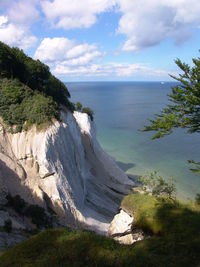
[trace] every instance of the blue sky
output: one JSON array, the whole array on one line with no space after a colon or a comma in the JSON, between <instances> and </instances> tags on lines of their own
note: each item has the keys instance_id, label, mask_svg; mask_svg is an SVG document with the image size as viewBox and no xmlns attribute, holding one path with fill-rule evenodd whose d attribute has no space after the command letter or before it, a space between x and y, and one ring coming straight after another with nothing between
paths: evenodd
<instances>
[{"instance_id":1,"label":"blue sky","mask_svg":"<svg viewBox=\"0 0 200 267\"><path fill-rule=\"evenodd\" d=\"M80 0L9 0L0 0L0 40L12 46L20 47L29 55L47 64L55 76L65 81L110 81L115 80L130 81L139 81L170 80L168 73L177 74L178 70L174 62L177 57L184 61L192 64L192 57L199 57L200 39L200 2L196 0Z\"/></svg>"}]
</instances>

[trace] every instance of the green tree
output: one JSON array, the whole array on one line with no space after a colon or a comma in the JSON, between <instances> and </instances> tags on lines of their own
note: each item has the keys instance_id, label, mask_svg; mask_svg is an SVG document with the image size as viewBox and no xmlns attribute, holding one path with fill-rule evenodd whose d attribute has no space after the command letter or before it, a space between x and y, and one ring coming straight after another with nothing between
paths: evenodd
<instances>
[{"instance_id":1,"label":"green tree","mask_svg":"<svg viewBox=\"0 0 200 267\"><path fill-rule=\"evenodd\" d=\"M50 73L49 67L38 60L34 60L26 55L23 51L18 48L12 48L0 41L0 79L4 78L11 79L17 79L23 84L30 88L30 89L39 91L48 96L51 96L56 103L67 106L71 110L73 109L73 105L70 103L69 99L70 95L68 90L64 83L63 83Z\"/></svg>"},{"instance_id":2,"label":"green tree","mask_svg":"<svg viewBox=\"0 0 200 267\"><path fill-rule=\"evenodd\" d=\"M82 109L82 104L79 102L77 102L76 105L76 109L77 111L81 111Z\"/></svg>"},{"instance_id":3,"label":"green tree","mask_svg":"<svg viewBox=\"0 0 200 267\"><path fill-rule=\"evenodd\" d=\"M142 182L143 188L146 192L150 191L152 194L153 195L159 197L164 197L170 199L175 200L176 196L176 188L174 183L174 179L171 177L166 183L166 179L159 175L157 171L155 171L151 173L140 177L138 181Z\"/></svg>"},{"instance_id":4,"label":"green tree","mask_svg":"<svg viewBox=\"0 0 200 267\"><path fill-rule=\"evenodd\" d=\"M53 118L60 119L60 108L64 105L69 111L74 111L74 105L69 101L70 95L64 83L59 80L50 73L49 67L38 60L34 60L26 55L23 51L17 48L12 48L0 41L0 115L5 123L9 128L11 132L17 132L26 129L34 123L38 126L45 125L51 122Z\"/></svg>"},{"instance_id":5,"label":"green tree","mask_svg":"<svg viewBox=\"0 0 200 267\"><path fill-rule=\"evenodd\" d=\"M82 110L83 113L87 113L91 120L92 122L94 118L94 113L92 109L88 107L84 107Z\"/></svg>"},{"instance_id":6,"label":"green tree","mask_svg":"<svg viewBox=\"0 0 200 267\"><path fill-rule=\"evenodd\" d=\"M178 76L170 75L174 80L178 82L176 85L171 88L171 92L169 95L169 99L170 103L162 110L160 114L155 115L154 119L150 120L150 125L144 127L143 131L154 131L156 132L152 138L153 139L159 138L164 136L170 134L174 128L186 128L188 133L200 133L200 58L192 58L193 66L189 66L188 64L184 63L179 59L176 59L175 62L182 72ZM194 167L190 169L194 172L200 173L200 162L196 162L192 160L188 160L189 163L193 164Z\"/></svg>"},{"instance_id":7,"label":"green tree","mask_svg":"<svg viewBox=\"0 0 200 267\"><path fill-rule=\"evenodd\" d=\"M171 88L171 92L169 95L169 99L170 103L161 111L161 113L156 115L154 119L150 120L151 124L145 127L143 131L156 131L155 136L154 134L153 139L159 138L171 133L173 129L178 127L187 129L189 133L200 132L200 58L193 58L193 65L191 68L188 64L181 62L181 59L176 59L175 62L180 69L182 73L177 76L169 75L178 82L176 85Z\"/></svg>"}]
</instances>

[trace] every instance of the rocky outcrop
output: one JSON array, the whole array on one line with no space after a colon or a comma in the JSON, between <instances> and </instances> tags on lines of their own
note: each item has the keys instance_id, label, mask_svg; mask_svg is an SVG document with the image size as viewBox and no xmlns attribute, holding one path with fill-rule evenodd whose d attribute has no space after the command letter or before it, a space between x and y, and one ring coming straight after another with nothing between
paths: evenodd
<instances>
[{"instance_id":1,"label":"rocky outcrop","mask_svg":"<svg viewBox=\"0 0 200 267\"><path fill-rule=\"evenodd\" d=\"M107 233L108 227L110 222L117 211L122 197L130 191L130 189L134 184L116 164L113 159L104 152L97 141L95 127L94 123L90 121L88 115L84 113L62 111L62 121L56 121L44 131L38 132L34 125L29 131L14 134L8 133L1 123L0 130L0 187L5 189L13 195L19 194L25 200L30 203L35 203L42 206L50 206L58 215L62 224L68 224L91 229L101 233Z\"/></svg>"},{"instance_id":2,"label":"rocky outcrop","mask_svg":"<svg viewBox=\"0 0 200 267\"><path fill-rule=\"evenodd\" d=\"M134 218L123 210L122 208L119 213L115 215L109 227L108 234L108 235L112 237L117 241L122 244L130 245L136 242L144 239L144 234L142 230L136 229L133 228Z\"/></svg>"}]
</instances>

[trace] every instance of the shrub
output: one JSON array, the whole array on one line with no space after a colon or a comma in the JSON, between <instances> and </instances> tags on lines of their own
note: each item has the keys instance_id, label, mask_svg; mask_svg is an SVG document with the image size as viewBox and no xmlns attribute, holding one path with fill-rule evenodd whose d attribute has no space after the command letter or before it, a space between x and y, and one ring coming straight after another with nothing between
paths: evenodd
<instances>
[{"instance_id":1,"label":"shrub","mask_svg":"<svg viewBox=\"0 0 200 267\"><path fill-rule=\"evenodd\" d=\"M52 118L56 118L59 119L59 109L57 104L51 96L46 96L38 91L33 91L28 87L24 85L19 81L15 79L16 80L10 80L4 79L0 81L0 112L3 119L6 124L10 126L15 128L14 132L18 132L22 130L22 127L26 124L26 129L28 128L27 125L31 125L34 124L39 125L43 123L51 121Z\"/></svg>"},{"instance_id":2,"label":"shrub","mask_svg":"<svg viewBox=\"0 0 200 267\"><path fill-rule=\"evenodd\" d=\"M68 106L69 102L68 97L69 99L70 95L64 83L63 83L51 74L49 70L49 67L38 60L34 60L26 55L23 51L17 48L11 48L7 45L1 42L0 43L0 77L4 78L13 79L18 79L22 83L26 85L33 90L37 90L44 93L47 96L51 96L55 102Z\"/></svg>"},{"instance_id":3,"label":"shrub","mask_svg":"<svg viewBox=\"0 0 200 267\"><path fill-rule=\"evenodd\" d=\"M140 177L139 180L142 182L144 190L147 191L151 191L152 193L152 195L159 197L166 197L170 199L175 199L176 189L174 183L174 179L172 178L170 178L169 182L166 182L166 179L165 179L159 175L156 171L155 171L151 173Z\"/></svg>"},{"instance_id":4,"label":"shrub","mask_svg":"<svg viewBox=\"0 0 200 267\"><path fill-rule=\"evenodd\" d=\"M58 106L62 105L66 106L70 111L74 111L74 105L69 100L70 95L64 83L63 83L51 74L48 66L42 63L38 60L34 60L23 53L23 51L17 48L11 48L0 41L0 113L5 123L11 127L11 132L18 132L25 128L27 129L27 125L37 124L38 125L49 122L54 118L59 119L60 110ZM26 127L22 128L26 121Z\"/></svg>"},{"instance_id":5,"label":"shrub","mask_svg":"<svg viewBox=\"0 0 200 267\"><path fill-rule=\"evenodd\" d=\"M195 202L198 206L199 204L200 206L200 193L198 193L197 195L196 193Z\"/></svg>"},{"instance_id":6,"label":"shrub","mask_svg":"<svg viewBox=\"0 0 200 267\"><path fill-rule=\"evenodd\" d=\"M25 215L26 216L31 218L32 222L33 223L39 228L41 228L49 226L49 227L51 226L51 222L47 215L46 214L44 208L40 207L37 205L31 205L27 207L24 213Z\"/></svg>"},{"instance_id":7,"label":"shrub","mask_svg":"<svg viewBox=\"0 0 200 267\"><path fill-rule=\"evenodd\" d=\"M25 209L26 204L24 200L18 195L14 196L14 197L9 194L6 196L7 202L7 206L12 207L17 213L22 214L23 212L24 207Z\"/></svg>"},{"instance_id":8,"label":"shrub","mask_svg":"<svg viewBox=\"0 0 200 267\"><path fill-rule=\"evenodd\" d=\"M90 110L92 109L88 107L84 107L82 110L83 113L87 113L91 120L92 122L94 118L94 114L92 110Z\"/></svg>"},{"instance_id":9,"label":"shrub","mask_svg":"<svg viewBox=\"0 0 200 267\"><path fill-rule=\"evenodd\" d=\"M76 110L78 111L82 111L82 104L79 102L77 102L75 106Z\"/></svg>"},{"instance_id":10,"label":"shrub","mask_svg":"<svg viewBox=\"0 0 200 267\"><path fill-rule=\"evenodd\" d=\"M13 196L12 197L9 193L6 198L7 198L7 206L12 207L18 214L31 218L32 223L36 224L37 228L50 227L52 226L52 218L46 214L45 209L36 205L30 205L23 200L19 195Z\"/></svg>"}]
</instances>

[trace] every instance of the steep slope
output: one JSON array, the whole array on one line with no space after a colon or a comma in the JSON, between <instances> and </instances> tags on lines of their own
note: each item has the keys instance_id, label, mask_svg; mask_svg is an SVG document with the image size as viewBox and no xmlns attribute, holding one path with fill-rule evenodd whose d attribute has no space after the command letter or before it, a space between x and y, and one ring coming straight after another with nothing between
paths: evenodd
<instances>
[{"instance_id":1,"label":"steep slope","mask_svg":"<svg viewBox=\"0 0 200 267\"><path fill-rule=\"evenodd\" d=\"M1 166L0 177L1 182L6 189L13 195L20 194L26 201L36 203L43 206L50 205L59 216L63 224L68 224L91 229L103 233L107 232L109 223L117 211L120 201L124 195L128 193L133 185L133 182L118 168L113 159L102 150L96 139L95 125L85 113L74 112L73 114L64 109L61 113L62 121L56 121L44 131L38 132L34 125L30 130L12 134L7 132L2 123L0 131L0 162Z\"/></svg>"},{"instance_id":2,"label":"steep slope","mask_svg":"<svg viewBox=\"0 0 200 267\"><path fill-rule=\"evenodd\" d=\"M87 107L83 108L81 112L87 112L90 117L85 113L79 113L75 111L76 105L70 102L70 95L65 85L51 74L48 66L25 55L23 51L16 48L11 48L0 41L0 117L2 121L0 125L0 189L1 193L0 206L5 207L1 203L6 202L5 196L9 193L13 196L18 195L29 203L37 204L45 208L53 210L59 215L60 223L64 225L69 224L75 226L89 228L99 232L106 233L108 229L108 224L116 213L123 195L128 193L133 183L117 166L113 160L102 150L96 139L95 127L92 121L94 113Z\"/></svg>"}]
</instances>

